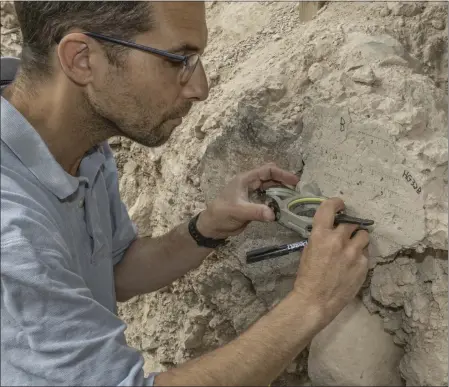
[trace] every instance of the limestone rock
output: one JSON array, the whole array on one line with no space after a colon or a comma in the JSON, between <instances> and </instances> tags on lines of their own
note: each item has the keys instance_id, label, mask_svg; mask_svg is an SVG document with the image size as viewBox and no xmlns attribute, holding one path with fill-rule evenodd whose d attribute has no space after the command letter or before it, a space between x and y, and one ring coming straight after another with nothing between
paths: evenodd
<instances>
[{"instance_id":1,"label":"limestone rock","mask_svg":"<svg viewBox=\"0 0 449 387\"><path fill-rule=\"evenodd\" d=\"M327 72L325 67L320 63L313 63L309 69L308 74L308 78L309 78L311 82L316 82L322 78L326 73Z\"/></svg>"},{"instance_id":2,"label":"limestone rock","mask_svg":"<svg viewBox=\"0 0 449 387\"><path fill-rule=\"evenodd\" d=\"M362 67L355 70L351 77L353 81L369 85L371 85L375 82L376 78L372 69L368 66L362 66Z\"/></svg>"},{"instance_id":3,"label":"limestone rock","mask_svg":"<svg viewBox=\"0 0 449 387\"><path fill-rule=\"evenodd\" d=\"M148 236L152 234L151 225L151 219L152 207L150 197L151 197L149 192L144 190L145 191L141 191L138 197L133 206L129 207L129 214L137 228L140 236Z\"/></svg>"},{"instance_id":4,"label":"limestone rock","mask_svg":"<svg viewBox=\"0 0 449 387\"><path fill-rule=\"evenodd\" d=\"M312 20L319 10L324 6L326 2L324 1L309 1L305 2L300 2L297 7L297 8L299 15L301 21L306 22Z\"/></svg>"},{"instance_id":5,"label":"limestone rock","mask_svg":"<svg viewBox=\"0 0 449 387\"><path fill-rule=\"evenodd\" d=\"M133 174L136 170L138 167L137 163L133 160L131 159L124 165L123 169L124 173L129 174Z\"/></svg>"},{"instance_id":6,"label":"limestone rock","mask_svg":"<svg viewBox=\"0 0 449 387\"><path fill-rule=\"evenodd\" d=\"M415 16L421 13L422 13L424 7L423 7L422 3L418 2L412 2L402 1L400 2L387 2L388 7L390 8L393 14L393 15L410 17Z\"/></svg>"},{"instance_id":7,"label":"limestone rock","mask_svg":"<svg viewBox=\"0 0 449 387\"><path fill-rule=\"evenodd\" d=\"M205 330L205 326L201 325L189 324L185 328L181 341L186 349L191 349L200 347L202 344L202 339L204 335Z\"/></svg>"},{"instance_id":8,"label":"limestone rock","mask_svg":"<svg viewBox=\"0 0 449 387\"><path fill-rule=\"evenodd\" d=\"M110 146L120 146L121 144L121 138L118 136L114 136L116 137L112 137L108 142Z\"/></svg>"},{"instance_id":9,"label":"limestone rock","mask_svg":"<svg viewBox=\"0 0 449 387\"><path fill-rule=\"evenodd\" d=\"M142 339L142 343L141 347L143 351L150 351L158 348L159 344L155 338L154 337L150 337L146 336Z\"/></svg>"},{"instance_id":10,"label":"limestone rock","mask_svg":"<svg viewBox=\"0 0 449 387\"><path fill-rule=\"evenodd\" d=\"M445 28L445 24L443 20L439 19L433 19L431 23L434 28L438 30L443 30Z\"/></svg>"},{"instance_id":11,"label":"limestone rock","mask_svg":"<svg viewBox=\"0 0 449 387\"><path fill-rule=\"evenodd\" d=\"M448 318L447 276L445 272L447 265L447 259L440 254L432 255L427 251L422 254L415 254L411 257L398 257L392 262L378 266L374 269L371 281L371 294L378 304L385 305L396 310L395 315L384 317L384 328L395 334L394 341L399 344L405 346L406 351L400 363L401 374L407 381L407 385L441 385L447 383L447 367L443 364L447 363L448 345L447 340Z\"/></svg>"},{"instance_id":12,"label":"limestone rock","mask_svg":"<svg viewBox=\"0 0 449 387\"><path fill-rule=\"evenodd\" d=\"M308 371L313 385L328 386L337 385L344 386L398 386L403 385L397 368L404 351L393 343L393 337L383 330L382 320L379 316L370 314L359 300L354 300L321 332L314 338L310 346L308 365Z\"/></svg>"},{"instance_id":13,"label":"limestone rock","mask_svg":"<svg viewBox=\"0 0 449 387\"><path fill-rule=\"evenodd\" d=\"M383 7L380 11L380 13L379 11L380 16L384 17L388 16L391 12L391 10L387 7Z\"/></svg>"}]
</instances>

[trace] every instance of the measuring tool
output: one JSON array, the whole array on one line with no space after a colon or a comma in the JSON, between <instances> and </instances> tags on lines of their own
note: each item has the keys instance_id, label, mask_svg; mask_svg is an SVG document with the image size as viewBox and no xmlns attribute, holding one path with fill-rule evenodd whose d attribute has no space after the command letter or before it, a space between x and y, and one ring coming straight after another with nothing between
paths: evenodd
<instances>
[{"instance_id":1,"label":"measuring tool","mask_svg":"<svg viewBox=\"0 0 449 387\"><path fill-rule=\"evenodd\" d=\"M305 195L297 191L290 188L281 186L269 188L265 190L259 190L257 193L258 199L268 205L275 212L275 220L283 226L300 234L304 239L288 245L265 247L247 252L247 263L252 263L271 258L282 256L303 249L307 244L307 240L312 230L313 219L320 204L329 198L323 196ZM374 220L353 217L340 212L335 215L334 226L343 223L358 224L360 229L368 231L367 227L374 224Z\"/></svg>"}]
</instances>

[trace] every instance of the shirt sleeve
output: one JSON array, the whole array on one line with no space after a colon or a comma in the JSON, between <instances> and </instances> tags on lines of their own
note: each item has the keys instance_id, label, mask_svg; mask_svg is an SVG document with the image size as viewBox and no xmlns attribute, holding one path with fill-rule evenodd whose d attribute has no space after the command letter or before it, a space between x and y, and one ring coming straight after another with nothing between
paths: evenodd
<instances>
[{"instance_id":1,"label":"shirt sleeve","mask_svg":"<svg viewBox=\"0 0 449 387\"><path fill-rule=\"evenodd\" d=\"M107 187L110 203L110 210L112 222L112 231L113 229L112 242L113 255L112 257L114 265L120 262L124 255L127 249L133 241L137 239L138 235L137 228L130 218L127 209L120 196L118 178L118 173L115 159L114 158L113 153L108 143L104 142L101 146L106 159L105 164L104 175Z\"/></svg>"},{"instance_id":2,"label":"shirt sleeve","mask_svg":"<svg viewBox=\"0 0 449 387\"><path fill-rule=\"evenodd\" d=\"M71 269L69 252L56 243L48 243L48 248L38 247L22 236L12 240L5 240L2 236L1 249L1 286L2 304L1 308L2 330L2 384L11 385L64 385L79 386L83 385L118 386L153 386L155 373L146 378L143 371L144 360L140 353L126 344L124 333L126 326L119 318L93 299L92 295L81 276ZM47 235L49 242L53 236Z\"/></svg>"}]
</instances>

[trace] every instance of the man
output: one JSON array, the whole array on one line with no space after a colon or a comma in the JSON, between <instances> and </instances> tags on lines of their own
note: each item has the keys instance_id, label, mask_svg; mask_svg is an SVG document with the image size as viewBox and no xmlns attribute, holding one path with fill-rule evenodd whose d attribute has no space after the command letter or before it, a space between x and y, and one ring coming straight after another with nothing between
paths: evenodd
<instances>
[{"instance_id":1,"label":"man","mask_svg":"<svg viewBox=\"0 0 449 387\"><path fill-rule=\"evenodd\" d=\"M316 334L328 324L357 293L367 273L367 260L361 253L368 243L368 234L362 230L351 237L357 226L343 225L333 228L334 214L345 207L341 199L331 198L321 205L314 219L313 233L303 254L294 287L289 295L239 337L227 345L169 371L144 376L142 355L125 343L125 325L116 315L116 302L159 289L200 265L204 258L231 236L237 235L252 221L274 221L274 215L268 207L249 203L248 191L277 182L289 185L298 184L296 176L271 164L238 175L226 186L221 195L196 217L158 238L138 238L119 195L116 165L106 139L119 134L151 148L163 144L195 102L205 100L209 92L200 56L206 47L207 35L204 4L198 2L180 3L154 2L48 2L15 3L24 41L20 70L2 94L1 170L2 326L1 380L6 385L268 385L301 352ZM112 40L108 36L141 45Z\"/></svg>"}]
</instances>

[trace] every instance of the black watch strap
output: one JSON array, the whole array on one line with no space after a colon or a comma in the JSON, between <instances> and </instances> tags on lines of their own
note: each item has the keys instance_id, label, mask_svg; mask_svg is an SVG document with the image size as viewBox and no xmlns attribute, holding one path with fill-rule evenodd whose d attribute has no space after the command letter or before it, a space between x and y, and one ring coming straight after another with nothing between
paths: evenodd
<instances>
[{"instance_id":1,"label":"black watch strap","mask_svg":"<svg viewBox=\"0 0 449 387\"><path fill-rule=\"evenodd\" d=\"M201 212L192 218L189 222L188 226L189 232L192 237L196 242L198 246L210 248L216 248L220 246L224 245L228 243L228 239L217 239L205 237L198 231L197 226L197 222L198 218Z\"/></svg>"}]
</instances>

